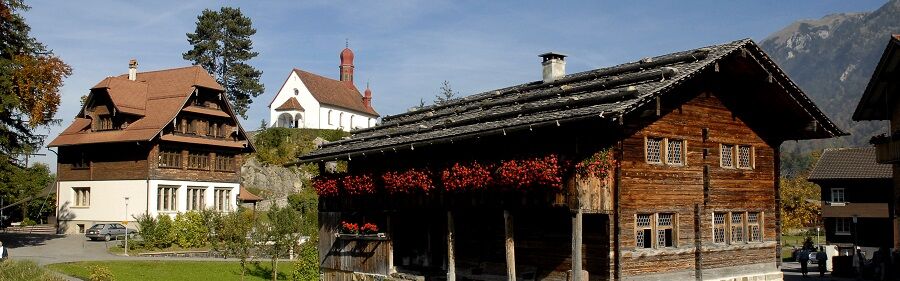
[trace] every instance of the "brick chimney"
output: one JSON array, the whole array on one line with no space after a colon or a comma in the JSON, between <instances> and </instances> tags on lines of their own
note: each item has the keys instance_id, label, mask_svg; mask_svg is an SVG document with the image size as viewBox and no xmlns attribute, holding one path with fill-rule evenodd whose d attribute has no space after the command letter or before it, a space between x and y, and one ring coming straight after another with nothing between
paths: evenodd
<instances>
[{"instance_id":1,"label":"brick chimney","mask_svg":"<svg viewBox=\"0 0 900 281\"><path fill-rule=\"evenodd\" d=\"M129 66L128 79L132 81L136 81L137 69L138 64L136 59L131 59L129 62Z\"/></svg>"},{"instance_id":2,"label":"brick chimney","mask_svg":"<svg viewBox=\"0 0 900 281\"><path fill-rule=\"evenodd\" d=\"M542 74L543 82L546 83L552 82L566 75L565 70L565 59L566 55L552 52L542 54L538 56L542 58L542 67L543 69Z\"/></svg>"}]
</instances>

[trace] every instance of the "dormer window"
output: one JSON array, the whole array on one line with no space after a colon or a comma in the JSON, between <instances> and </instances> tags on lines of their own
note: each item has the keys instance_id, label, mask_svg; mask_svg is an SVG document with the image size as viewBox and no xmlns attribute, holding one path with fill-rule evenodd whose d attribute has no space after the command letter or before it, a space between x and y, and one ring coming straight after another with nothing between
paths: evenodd
<instances>
[{"instance_id":1,"label":"dormer window","mask_svg":"<svg viewBox=\"0 0 900 281\"><path fill-rule=\"evenodd\" d=\"M98 118L96 125L95 131L99 131L112 130L119 129L115 126L112 115L100 115Z\"/></svg>"}]
</instances>

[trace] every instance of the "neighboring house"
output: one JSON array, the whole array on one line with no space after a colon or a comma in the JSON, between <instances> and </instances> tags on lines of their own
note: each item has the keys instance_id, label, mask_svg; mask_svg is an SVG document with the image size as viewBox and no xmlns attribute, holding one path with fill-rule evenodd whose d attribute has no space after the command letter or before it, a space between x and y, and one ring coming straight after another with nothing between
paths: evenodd
<instances>
[{"instance_id":1,"label":"neighboring house","mask_svg":"<svg viewBox=\"0 0 900 281\"><path fill-rule=\"evenodd\" d=\"M876 163L876 152L874 147L867 148L845 148L825 149L808 178L809 181L818 184L821 188L822 214L826 242L852 251L853 246L870 247L870 253L881 247L891 247L893 242L891 232L883 230L892 229L893 211L893 203L890 199L893 193L891 165Z\"/></svg>"},{"instance_id":2,"label":"neighboring house","mask_svg":"<svg viewBox=\"0 0 900 281\"><path fill-rule=\"evenodd\" d=\"M242 155L254 151L225 96L224 89L203 68L196 66L137 73L137 62L132 60L128 74L105 78L92 88L80 111L73 121L49 146L58 148L57 211L60 231L66 233L81 233L94 223L107 222L135 221L132 215L147 214L173 214L190 210L209 209L232 212L237 207L240 191L240 166ZM125 197L129 198L126 218Z\"/></svg>"},{"instance_id":3,"label":"neighboring house","mask_svg":"<svg viewBox=\"0 0 900 281\"><path fill-rule=\"evenodd\" d=\"M360 94L353 81L354 70L353 53L349 48L345 48L340 55L340 80L336 80L294 68L269 105L270 113L270 127L329 129L339 129L348 131L359 128L367 128L375 125L379 116L372 106L372 94L367 84L364 95Z\"/></svg>"},{"instance_id":4,"label":"neighboring house","mask_svg":"<svg viewBox=\"0 0 900 281\"><path fill-rule=\"evenodd\" d=\"M886 164L893 164L893 193L890 197L894 208L891 212L894 219L893 227L882 230L893 233L893 249L900 249L900 220L896 214L900 214L900 169L900 129L900 34L891 37L885 50L870 80L852 117L854 121L875 120L890 120L890 132L886 135L876 136L871 139L876 148L876 162Z\"/></svg>"},{"instance_id":5,"label":"neighboring house","mask_svg":"<svg viewBox=\"0 0 900 281\"><path fill-rule=\"evenodd\" d=\"M319 262L326 280L348 280L358 274L388 275L398 272L430 278L497 280L780 280L779 147L784 141L829 138L844 135L752 40L745 40L669 54L607 68L566 75L564 55L552 53L543 54L543 80L490 91L382 119L378 126L356 131L349 139L324 144L321 148L299 158L302 163L317 163L323 176L314 181L320 196ZM384 237L341 234L344 223L375 223ZM327 161L347 161L348 174L326 174Z\"/></svg>"}]
</instances>

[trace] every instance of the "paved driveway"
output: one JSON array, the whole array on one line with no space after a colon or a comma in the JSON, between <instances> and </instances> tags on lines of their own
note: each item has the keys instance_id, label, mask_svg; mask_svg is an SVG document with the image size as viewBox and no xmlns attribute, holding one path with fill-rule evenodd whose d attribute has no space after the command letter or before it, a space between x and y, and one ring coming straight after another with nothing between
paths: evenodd
<instances>
[{"instance_id":1,"label":"paved driveway","mask_svg":"<svg viewBox=\"0 0 900 281\"><path fill-rule=\"evenodd\" d=\"M82 235L46 235L5 233L0 235L0 241L7 247L10 258L15 259L28 259L36 261L40 265L63 262L93 260L110 260L128 258L111 254L107 252L107 247L114 247L116 242L90 241Z\"/></svg>"}]
</instances>

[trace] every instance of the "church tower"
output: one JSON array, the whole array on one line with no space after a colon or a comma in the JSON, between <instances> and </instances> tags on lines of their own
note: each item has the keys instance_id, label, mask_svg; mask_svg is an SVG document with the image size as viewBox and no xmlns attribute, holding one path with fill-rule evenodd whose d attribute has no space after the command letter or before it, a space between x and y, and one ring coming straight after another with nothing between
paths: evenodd
<instances>
[{"instance_id":1,"label":"church tower","mask_svg":"<svg viewBox=\"0 0 900 281\"><path fill-rule=\"evenodd\" d=\"M349 48L348 42L345 47L340 54L340 59L341 63L339 67L340 69L340 80L353 86L353 77L354 67L353 62L354 56L353 52Z\"/></svg>"}]
</instances>

